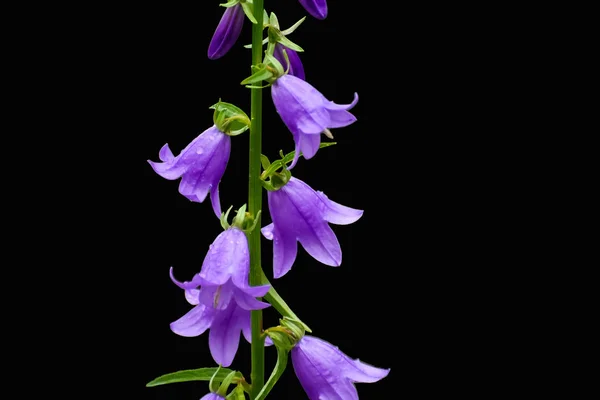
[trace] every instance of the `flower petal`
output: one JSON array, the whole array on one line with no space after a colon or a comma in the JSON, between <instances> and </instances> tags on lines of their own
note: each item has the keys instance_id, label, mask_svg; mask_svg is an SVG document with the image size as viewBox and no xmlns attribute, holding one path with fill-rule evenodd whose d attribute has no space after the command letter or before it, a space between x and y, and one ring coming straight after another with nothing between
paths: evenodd
<instances>
[{"instance_id":1,"label":"flower petal","mask_svg":"<svg viewBox=\"0 0 600 400\"><path fill-rule=\"evenodd\" d=\"M209 346L212 356L216 363L220 364L224 367L230 366L238 349L241 329L243 325L243 321L241 320L242 314L237 312L238 308L235 304L235 302L231 302L230 306L226 309L217 313L211 327L209 335Z\"/></svg>"},{"instance_id":2,"label":"flower petal","mask_svg":"<svg viewBox=\"0 0 600 400\"><path fill-rule=\"evenodd\" d=\"M299 147L302 154L305 159L309 159L313 157L319 149L319 146L321 142L321 135L310 135L300 134Z\"/></svg>"},{"instance_id":3,"label":"flower petal","mask_svg":"<svg viewBox=\"0 0 600 400\"><path fill-rule=\"evenodd\" d=\"M284 192L298 215L302 216L294 220L294 226L298 240L309 254L320 262L330 266L339 266L341 263L342 255L340 245L334 233L324 219L322 213L323 206L322 201L311 187L299 179L292 177L287 184L280 191ZM278 228L278 223L273 218Z\"/></svg>"},{"instance_id":4,"label":"flower petal","mask_svg":"<svg viewBox=\"0 0 600 400\"><path fill-rule=\"evenodd\" d=\"M353 108L357 103L359 99L358 95L355 91L353 100L350 104L340 105L342 104L337 104L331 101L327 101L325 104L325 108L326 108L331 111L340 110L345 110L347 111Z\"/></svg>"},{"instance_id":5,"label":"flower petal","mask_svg":"<svg viewBox=\"0 0 600 400\"><path fill-rule=\"evenodd\" d=\"M227 53L237 41L241 32L243 25L245 16L241 4L226 8L226 9L217 27L209 45L208 54L208 59L218 59Z\"/></svg>"},{"instance_id":6,"label":"flower petal","mask_svg":"<svg viewBox=\"0 0 600 400\"><path fill-rule=\"evenodd\" d=\"M298 0L310 15L311 14L314 18L322 20L326 18L328 11L326 0Z\"/></svg>"},{"instance_id":7,"label":"flower petal","mask_svg":"<svg viewBox=\"0 0 600 400\"><path fill-rule=\"evenodd\" d=\"M222 213L219 194L219 182L216 182L211 186L210 191L210 198L212 207L215 214L218 218L220 218Z\"/></svg>"},{"instance_id":8,"label":"flower petal","mask_svg":"<svg viewBox=\"0 0 600 400\"><path fill-rule=\"evenodd\" d=\"M234 297L236 302L239 307L245 310L258 310L267 308L271 305L268 303L262 302L258 300L254 297L238 289L234 289Z\"/></svg>"},{"instance_id":9,"label":"flower petal","mask_svg":"<svg viewBox=\"0 0 600 400\"><path fill-rule=\"evenodd\" d=\"M214 308L219 310L223 310L228 307L233 298L234 287L232 284L228 283L229 284L213 286L204 285L200 290L198 297L199 302L205 306Z\"/></svg>"},{"instance_id":10,"label":"flower petal","mask_svg":"<svg viewBox=\"0 0 600 400\"><path fill-rule=\"evenodd\" d=\"M288 73L293 76L305 80L305 75L303 65L297 52L284 46L277 42L274 52L274 57L281 63L284 69L287 69L287 65L283 51L284 49L288 55L289 63L289 69Z\"/></svg>"},{"instance_id":11,"label":"flower petal","mask_svg":"<svg viewBox=\"0 0 600 400\"><path fill-rule=\"evenodd\" d=\"M344 206L331 200L321 191L317 191L317 194L323 203L323 215L326 221L339 225L345 225L350 224L358 220L362 216L364 211Z\"/></svg>"},{"instance_id":12,"label":"flower petal","mask_svg":"<svg viewBox=\"0 0 600 400\"><path fill-rule=\"evenodd\" d=\"M287 273L291 268L297 256L297 241L294 229L295 224L299 223L303 223L302 219L284 191L282 189L274 192L268 191L268 204L274 226L271 232L273 237L273 274L276 279L281 277ZM282 226L281 230L278 226Z\"/></svg>"},{"instance_id":13,"label":"flower petal","mask_svg":"<svg viewBox=\"0 0 600 400\"><path fill-rule=\"evenodd\" d=\"M324 103L328 101L324 96L311 85L305 81L292 75L287 74L277 79L271 87L272 99L277 111L285 124L292 133L319 134L326 128L330 120L329 113L325 108Z\"/></svg>"},{"instance_id":14,"label":"flower petal","mask_svg":"<svg viewBox=\"0 0 600 400\"><path fill-rule=\"evenodd\" d=\"M220 233L209 248L207 255L205 256L199 276L202 280L202 284L223 285L233 278L235 285L245 284L248 280L249 268L249 256L247 239L244 233L238 228L232 227Z\"/></svg>"},{"instance_id":15,"label":"flower petal","mask_svg":"<svg viewBox=\"0 0 600 400\"><path fill-rule=\"evenodd\" d=\"M261 232L265 238L269 240L273 240L273 233L274 225L272 222L271 224L264 226L266 227L261 228Z\"/></svg>"},{"instance_id":16,"label":"flower petal","mask_svg":"<svg viewBox=\"0 0 600 400\"><path fill-rule=\"evenodd\" d=\"M198 336L205 332L211 325L214 319L215 313L213 309L208 308L201 304L200 303L183 316L170 324L170 329L175 333L181 336L188 337L193 337Z\"/></svg>"},{"instance_id":17,"label":"flower petal","mask_svg":"<svg viewBox=\"0 0 600 400\"><path fill-rule=\"evenodd\" d=\"M192 281L181 282L175 279L173 273L173 267L170 267L169 273L171 280L179 287L185 290L185 297L188 302L193 305L197 305L199 303L198 298L199 291L196 289L200 284L201 279L197 273L193 278Z\"/></svg>"},{"instance_id":18,"label":"flower petal","mask_svg":"<svg viewBox=\"0 0 600 400\"><path fill-rule=\"evenodd\" d=\"M221 396L216 393L209 393L201 398L200 400L225 400L225 398Z\"/></svg>"},{"instance_id":19,"label":"flower petal","mask_svg":"<svg viewBox=\"0 0 600 400\"><path fill-rule=\"evenodd\" d=\"M172 161L174 158L174 156L169 147L167 143L160 149L159 154L159 159L163 162L167 163Z\"/></svg>"},{"instance_id":20,"label":"flower petal","mask_svg":"<svg viewBox=\"0 0 600 400\"><path fill-rule=\"evenodd\" d=\"M244 337L248 343L252 343L250 312L240 309L238 309L242 311L237 311L239 312L243 312L247 313L247 317L240 317L240 321L242 321L242 332ZM265 340L265 346L269 346L273 345L273 341L270 337L266 337Z\"/></svg>"},{"instance_id":21,"label":"flower petal","mask_svg":"<svg viewBox=\"0 0 600 400\"><path fill-rule=\"evenodd\" d=\"M349 112L344 110L329 111L330 121L327 128L339 128L347 126L353 123L357 120L355 116Z\"/></svg>"}]
</instances>

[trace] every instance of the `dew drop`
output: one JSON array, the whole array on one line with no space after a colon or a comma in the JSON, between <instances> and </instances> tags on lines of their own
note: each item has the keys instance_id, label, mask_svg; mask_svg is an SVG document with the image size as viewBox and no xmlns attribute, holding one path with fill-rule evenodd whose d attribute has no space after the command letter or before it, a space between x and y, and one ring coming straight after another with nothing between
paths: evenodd
<instances>
[{"instance_id":1,"label":"dew drop","mask_svg":"<svg viewBox=\"0 0 600 400\"><path fill-rule=\"evenodd\" d=\"M202 154L204 153L204 149L200 147L200 148L197 149L196 153L198 154Z\"/></svg>"}]
</instances>

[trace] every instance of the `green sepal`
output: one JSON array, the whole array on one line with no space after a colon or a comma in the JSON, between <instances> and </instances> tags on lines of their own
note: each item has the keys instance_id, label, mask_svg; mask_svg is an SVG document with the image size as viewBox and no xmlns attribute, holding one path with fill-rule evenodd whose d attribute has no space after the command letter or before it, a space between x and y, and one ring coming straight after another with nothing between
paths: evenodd
<instances>
[{"instance_id":1,"label":"green sepal","mask_svg":"<svg viewBox=\"0 0 600 400\"><path fill-rule=\"evenodd\" d=\"M271 12L269 19L269 25L278 29L279 31L279 24L278 19L275 14L274 12Z\"/></svg>"},{"instance_id":2,"label":"green sepal","mask_svg":"<svg viewBox=\"0 0 600 400\"><path fill-rule=\"evenodd\" d=\"M269 21L269 17L267 12L263 7L263 30L267 25L268 27Z\"/></svg>"},{"instance_id":3,"label":"green sepal","mask_svg":"<svg viewBox=\"0 0 600 400\"><path fill-rule=\"evenodd\" d=\"M242 229L243 227L246 214L246 204L245 204L239 208L236 212L236 215L232 221L232 226L239 227L237 228Z\"/></svg>"},{"instance_id":4,"label":"green sepal","mask_svg":"<svg viewBox=\"0 0 600 400\"><path fill-rule=\"evenodd\" d=\"M209 368L203 368L188 370L183 370L163 375L158 377L146 384L146 387L152 387L167 384L192 381L210 381L214 375L214 380L219 382L223 380L233 371L227 368L219 368L211 367ZM243 378L242 373L237 372L235 378L240 382Z\"/></svg>"},{"instance_id":5,"label":"green sepal","mask_svg":"<svg viewBox=\"0 0 600 400\"><path fill-rule=\"evenodd\" d=\"M229 229L230 225L228 222L228 216L233 206L230 206L228 210L226 212L222 212L220 219L220 222L223 229L225 230Z\"/></svg>"},{"instance_id":6,"label":"green sepal","mask_svg":"<svg viewBox=\"0 0 600 400\"><path fill-rule=\"evenodd\" d=\"M262 168L265 170L269 168L270 164L268 157L263 154L261 154L261 158L260 156Z\"/></svg>"},{"instance_id":7,"label":"green sepal","mask_svg":"<svg viewBox=\"0 0 600 400\"><path fill-rule=\"evenodd\" d=\"M305 16L289 28L280 32L286 36L292 33L303 23L306 18L306 16Z\"/></svg>"},{"instance_id":8,"label":"green sepal","mask_svg":"<svg viewBox=\"0 0 600 400\"><path fill-rule=\"evenodd\" d=\"M267 52L265 54L264 60L264 64L271 67L276 70L277 75L275 76L279 77L285 74L285 71L282 64L272 55Z\"/></svg>"},{"instance_id":9,"label":"green sepal","mask_svg":"<svg viewBox=\"0 0 600 400\"><path fill-rule=\"evenodd\" d=\"M281 162L286 164L292 162L294 157L295 151L292 151L284 156L281 161ZM337 142L322 142L319 147L319 149L331 146L337 144ZM302 155L302 152L300 152L300 155ZM274 163L276 162L275 160Z\"/></svg>"},{"instance_id":10,"label":"green sepal","mask_svg":"<svg viewBox=\"0 0 600 400\"><path fill-rule=\"evenodd\" d=\"M214 123L220 131L230 136L236 136L244 132L249 129L251 122L246 113L238 107L230 103L220 101L208 108L210 109L214 109L213 118Z\"/></svg>"},{"instance_id":11,"label":"green sepal","mask_svg":"<svg viewBox=\"0 0 600 400\"><path fill-rule=\"evenodd\" d=\"M258 67L252 67L257 70L249 77L243 80L240 84L247 85L260 82L265 81L274 76L273 72L270 71L267 65L262 64Z\"/></svg>"},{"instance_id":12,"label":"green sepal","mask_svg":"<svg viewBox=\"0 0 600 400\"><path fill-rule=\"evenodd\" d=\"M215 381L215 377L219 372L221 368L221 365L219 365L219 366L211 378L209 382L209 390L214 393L217 389L216 385L218 384L218 381ZM216 299L215 302L216 304Z\"/></svg>"},{"instance_id":13,"label":"green sepal","mask_svg":"<svg viewBox=\"0 0 600 400\"><path fill-rule=\"evenodd\" d=\"M255 399L256 400L261 400L265 399L274 386L282 375L286 368L287 367L289 351L283 348L277 347L277 361L275 366L268 380L263 387Z\"/></svg>"},{"instance_id":14,"label":"green sepal","mask_svg":"<svg viewBox=\"0 0 600 400\"><path fill-rule=\"evenodd\" d=\"M224 378L219 388L215 393L216 393L222 397L225 397L229 388L230 385L235 376L236 371L232 371L229 375L227 375L225 379Z\"/></svg>"},{"instance_id":15,"label":"green sepal","mask_svg":"<svg viewBox=\"0 0 600 400\"><path fill-rule=\"evenodd\" d=\"M231 0L226 3L219 4L219 6L226 7L224 8L229 8L234 6L236 5L241 1L239 0Z\"/></svg>"},{"instance_id":16,"label":"green sepal","mask_svg":"<svg viewBox=\"0 0 600 400\"><path fill-rule=\"evenodd\" d=\"M243 46L245 48L250 49L252 48L252 44L248 44ZM262 41L262 45L264 45L268 43L268 38L266 38Z\"/></svg>"},{"instance_id":17,"label":"green sepal","mask_svg":"<svg viewBox=\"0 0 600 400\"><path fill-rule=\"evenodd\" d=\"M258 23L256 19L253 14L253 6L252 4L242 0L241 5L245 14L248 18L253 24L257 24Z\"/></svg>"},{"instance_id":18,"label":"green sepal","mask_svg":"<svg viewBox=\"0 0 600 400\"><path fill-rule=\"evenodd\" d=\"M257 224L260 219L260 217L262 210L259 210L256 215L256 217L253 217L250 213L246 213L246 216L242 229L245 233L249 233L253 232L256 227Z\"/></svg>"},{"instance_id":19,"label":"green sepal","mask_svg":"<svg viewBox=\"0 0 600 400\"><path fill-rule=\"evenodd\" d=\"M303 325L301 321L285 316L280 320L280 325L286 328L291 331L295 339L298 341L305 335L305 330Z\"/></svg>"},{"instance_id":20,"label":"green sepal","mask_svg":"<svg viewBox=\"0 0 600 400\"><path fill-rule=\"evenodd\" d=\"M298 52L302 52L305 50L298 45L294 43L285 36L283 34L279 33L277 37L277 42L278 42L282 45L288 48Z\"/></svg>"},{"instance_id":21,"label":"green sepal","mask_svg":"<svg viewBox=\"0 0 600 400\"><path fill-rule=\"evenodd\" d=\"M245 400L244 390L242 386L238 385L226 398L228 400Z\"/></svg>"}]
</instances>

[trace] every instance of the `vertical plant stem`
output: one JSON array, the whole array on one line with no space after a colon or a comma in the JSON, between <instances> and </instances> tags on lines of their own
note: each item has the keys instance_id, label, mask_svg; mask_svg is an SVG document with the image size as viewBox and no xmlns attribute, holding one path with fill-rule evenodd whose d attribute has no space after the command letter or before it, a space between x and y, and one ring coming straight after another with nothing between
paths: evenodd
<instances>
[{"instance_id":1,"label":"vertical plant stem","mask_svg":"<svg viewBox=\"0 0 600 400\"><path fill-rule=\"evenodd\" d=\"M262 143L262 89L251 89L251 121L249 145L249 191L248 210L254 217L262 208L262 187L260 182L261 164L260 159ZM252 389L250 398L254 400L264 385L264 338L261 338L262 328L262 310L251 311L252 342L251 347L251 379ZM250 264L250 285L255 286L261 285L263 274L261 266L261 242L260 231L261 225L259 220L254 230L249 236ZM252 64L256 65L262 62L263 54L263 18L264 0L253 0L255 18L258 23L252 25ZM260 86L262 82L254 84Z\"/></svg>"}]
</instances>

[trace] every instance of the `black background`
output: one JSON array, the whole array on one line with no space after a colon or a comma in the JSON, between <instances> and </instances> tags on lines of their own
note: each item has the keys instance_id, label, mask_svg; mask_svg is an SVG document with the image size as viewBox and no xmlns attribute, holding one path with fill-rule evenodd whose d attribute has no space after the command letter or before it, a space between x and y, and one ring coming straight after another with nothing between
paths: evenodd
<instances>
[{"instance_id":1,"label":"black background","mask_svg":"<svg viewBox=\"0 0 600 400\"><path fill-rule=\"evenodd\" d=\"M490 176L477 170L479 159L487 158L490 141L472 133L483 127L478 83L466 89L457 71L476 67L461 61L460 26L449 40L435 23L444 17L439 9L434 20L430 9L355 7L338 0L328 0L329 15L323 22L309 17L289 38L306 50L301 55L308 82L337 104L349 103L356 91L361 99L352 111L358 120L348 127L332 130L337 145L319 151L312 160L300 159L293 175L343 205L364 210L363 218L348 226L331 225L341 244L344 260L338 269L319 264L300 247L295 265L285 277L271 282L292 308L313 330L313 334L338 346L349 356L392 371L378 383L357 384L360 399L417 398L435 393L462 393L473 390L473 378L481 359L489 355L489 347L466 354L465 343L473 349L482 334L493 328L480 322L487 313L476 301L493 285L488 268L484 274L477 265L496 266L502 256L497 250L482 255L491 241L484 227L496 211L481 205L499 193L484 186ZM237 45L220 60L209 60L205 53L224 8L204 2L192 5L147 4L142 8L125 8L109 12L93 40L82 45L93 50L77 61L94 71L81 78L81 91L86 93L80 127L86 133L85 150L77 153L101 173L98 180L70 177L76 188L92 192L81 203L89 217L81 222L91 234L77 239L82 249L93 242L93 248L84 257L85 264L99 264L84 280L99 289L90 301L97 308L90 332L98 358L83 354L101 369L91 382L137 399L197 399L209 391L205 381L146 388L144 384L160 375L174 371L215 365L208 349L208 333L195 338L178 337L168 326L191 308L167 274L172 265L179 280L188 280L199 270L208 246L222 230L208 202L192 203L177 192L179 181L168 181L155 174L146 160L158 161L158 150L167 142L175 154L213 123L211 105L222 99L250 112L250 91L238 83L250 74L250 50L241 46L250 42L250 24L247 20ZM231 156L220 186L222 208L239 207L247 201L248 133L233 138ZM272 159L293 149L293 138L273 108L269 89L263 91L263 153ZM306 399L290 365L270 396L275 399ZM266 2L267 11L275 11L283 29L307 14L298 2L290 0L283 4ZM242 337L233 367L249 376L250 348ZM263 267L270 278L271 242L263 240ZM265 327L278 323L275 310L265 310ZM275 361L275 349L267 350L267 378ZM484 128L493 135L500 123L489 119ZM75 331L75 340L86 342L90 338ZM271 221L265 209L263 225ZM85 167L71 173L88 174Z\"/></svg>"}]
</instances>

